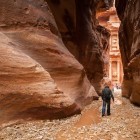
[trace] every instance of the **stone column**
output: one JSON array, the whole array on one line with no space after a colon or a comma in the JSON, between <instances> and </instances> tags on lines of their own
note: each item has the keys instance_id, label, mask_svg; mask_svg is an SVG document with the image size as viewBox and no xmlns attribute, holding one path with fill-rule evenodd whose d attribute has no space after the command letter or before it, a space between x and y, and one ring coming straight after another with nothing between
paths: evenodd
<instances>
[{"instance_id":1,"label":"stone column","mask_svg":"<svg viewBox=\"0 0 140 140\"><path fill-rule=\"evenodd\" d=\"M112 61L110 61L109 70L109 77L112 81Z\"/></svg>"},{"instance_id":2,"label":"stone column","mask_svg":"<svg viewBox=\"0 0 140 140\"><path fill-rule=\"evenodd\" d=\"M117 48L119 51L119 42L118 37L119 39L118 32L116 37L117 41ZM117 32L117 31L116 30L116 32Z\"/></svg>"},{"instance_id":3,"label":"stone column","mask_svg":"<svg viewBox=\"0 0 140 140\"><path fill-rule=\"evenodd\" d=\"M112 50L112 33L110 36L110 41L109 39L110 43L109 41L110 45L110 53Z\"/></svg>"},{"instance_id":4,"label":"stone column","mask_svg":"<svg viewBox=\"0 0 140 140\"><path fill-rule=\"evenodd\" d=\"M120 81L122 84L123 78L123 69L122 62L120 62L120 73L121 71L120 79L121 77Z\"/></svg>"},{"instance_id":5,"label":"stone column","mask_svg":"<svg viewBox=\"0 0 140 140\"><path fill-rule=\"evenodd\" d=\"M117 64L117 77L119 84L120 82L120 61L118 59Z\"/></svg>"}]
</instances>

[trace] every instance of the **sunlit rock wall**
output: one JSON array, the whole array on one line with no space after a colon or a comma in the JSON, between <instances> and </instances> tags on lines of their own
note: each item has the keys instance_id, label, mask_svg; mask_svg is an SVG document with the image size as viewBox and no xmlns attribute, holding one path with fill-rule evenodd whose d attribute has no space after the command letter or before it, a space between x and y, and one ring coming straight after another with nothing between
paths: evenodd
<instances>
[{"instance_id":1,"label":"sunlit rock wall","mask_svg":"<svg viewBox=\"0 0 140 140\"><path fill-rule=\"evenodd\" d=\"M123 89L122 93L124 97L130 98L131 102L140 105L140 1L138 0L126 0L120 1L122 0L116 0L116 6L118 15L121 21L121 23L119 32L119 36L120 42L119 41L120 47L120 49L122 57L124 72Z\"/></svg>"},{"instance_id":2,"label":"sunlit rock wall","mask_svg":"<svg viewBox=\"0 0 140 140\"><path fill-rule=\"evenodd\" d=\"M6 1L0 0L0 109L1 111L0 116L1 120L7 120L14 119L18 117L37 118L56 118L65 117L74 114L83 108L84 106L92 101L94 97L97 98L96 92L87 79L84 68L67 49L64 45L61 39L61 36L58 30L53 16L49 8L47 3L43 0L10 0Z\"/></svg>"}]
</instances>

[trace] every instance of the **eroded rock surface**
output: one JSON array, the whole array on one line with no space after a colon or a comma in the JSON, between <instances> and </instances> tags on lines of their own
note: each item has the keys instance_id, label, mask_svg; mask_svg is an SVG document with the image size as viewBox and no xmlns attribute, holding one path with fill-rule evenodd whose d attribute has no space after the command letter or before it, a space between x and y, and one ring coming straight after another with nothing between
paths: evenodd
<instances>
[{"instance_id":1,"label":"eroded rock surface","mask_svg":"<svg viewBox=\"0 0 140 140\"><path fill-rule=\"evenodd\" d=\"M73 114L82 109L86 104L90 103L93 98L97 98L96 92L89 82L86 76L85 71L83 67L67 49L64 45L61 39L61 36L56 26L55 21L47 3L43 0L36 0L30 1L26 0L22 0L12 1L14 0L4 1L0 0L0 39L1 37L0 44L0 107L2 111L0 114L1 121L5 121L11 119L15 119L15 117L23 118L27 117L28 118L32 117L36 119L43 118L58 118L68 116Z\"/></svg>"},{"instance_id":2,"label":"eroded rock surface","mask_svg":"<svg viewBox=\"0 0 140 140\"><path fill-rule=\"evenodd\" d=\"M1 117L0 122L5 121L10 119L14 119L15 116L19 117L23 117L22 114L27 115L33 114L37 113L38 115L33 117L51 117L51 115L56 113L58 112L55 112L57 110L63 111L65 107L70 107L68 106L74 105L74 102L69 99L67 95L66 97L63 92L57 89L57 87L50 75L43 67L29 56L24 53L20 50L16 48L15 49L16 44L13 44L11 40L2 33L0 33L0 39L1 37L0 44L0 62L1 60L0 69L0 102L1 113L0 115ZM51 108L55 111L53 112L49 112ZM25 114L28 113L30 114Z\"/></svg>"},{"instance_id":3,"label":"eroded rock surface","mask_svg":"<svg viewBox=\"0 0 140 140\"><path fill-rule=\"evenodd\" d=\"M139 0L135 0L131 1L132 0L126 0L122 1L120 0L116 0L116 6L118 15L121 21L120 29L119 31L119 35L120 43L119 41L120 47L120 52L121 50L123 64L124 70L123 92L123 96L130 98L131 101L136 104L140 105L140 63L139 65L140 57L140 2Z\"/></svg>"},{"instance_id":4,"label":"eroded rock surface","mask_svg":"<svg viewBox=\"0 0 140 140\"><path fill-rule=\"evenodd\" d=\"M95 88L98 94L100 94L101 89L101 85L100 83L102 79L105 74L105 67L108 62L105 61L108 59L104 59L108 51L109 33L105 28L98 25L98 21L96 19L96 12L101 12L108 9L111 5L112 7L113 0L82 0L78 0L74 1L74 0L69 1L61 0L47 0L51 9L53 12L55 18L64 43L68 49L84 67L86 71L88 78L92 84Z\"/></svg>"}]
</instances>

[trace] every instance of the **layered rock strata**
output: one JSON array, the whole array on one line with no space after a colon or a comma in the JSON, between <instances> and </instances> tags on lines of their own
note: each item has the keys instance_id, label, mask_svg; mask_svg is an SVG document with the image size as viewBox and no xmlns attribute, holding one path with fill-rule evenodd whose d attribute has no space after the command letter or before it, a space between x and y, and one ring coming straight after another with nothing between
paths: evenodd
<instances>
[{"instance_id":1,"label":"layered rock strata","mask_svg":"<svg viewBox=\"0 0 140 140\"><path fill-rule=\"evenodd\" d=\"M126 0L122 1L120 0L116 0L116 6L118 15L121 21L121 23L119 31L119 38L120 42L119 42L123 65L124 73L124 77L123 84L122 89L123 87L123 91L122 93L124 97L130 98L131 102L136 103L134 104L140 105L140 61L140 1L138 0Z\"/></svg>"},{"instance_id":2,"label":"layered rock strata","mask_svg":"<svg viewBox=\"0 0 140 140\"><path fill-rule=\"evenodd\" d=\"M43 0L34 0L30 1L26 0L14 0L4 1L0 0L0 42L0 106L1 110L0 117L4 121L17 118L33 118L37 119L42 118L59 118L68 116L80 111L84 106L92 101L94 97L98 98L94 89L91 85L86 76L85 71L83 67L67 49L64 45L61 39L61 36L57 28L55 21L47 3Z\"/></svg>"},{"instance_id":3,"label":"layered rock strata","mask_svg":"<svg viewBox=\"0 0 140 140\"><path fill-rule=\"evenodd\" d=\"M68 49L84 67L89 80L95 88L98 94L100 94L101 88L101 83L100 83L105 74L105 68L107 63L104 61L104 57L107 53L109 38L109 32L104 28L100 26L99 25L97 20L96 19L96 12L100 12L106 10L111 6L112 6L113 0L98 0L100 1L94 0L73 0L69 1L61 0L47 0L51 9L53 12L55 18L64 43Z\"/></svg>"}]
</instances>

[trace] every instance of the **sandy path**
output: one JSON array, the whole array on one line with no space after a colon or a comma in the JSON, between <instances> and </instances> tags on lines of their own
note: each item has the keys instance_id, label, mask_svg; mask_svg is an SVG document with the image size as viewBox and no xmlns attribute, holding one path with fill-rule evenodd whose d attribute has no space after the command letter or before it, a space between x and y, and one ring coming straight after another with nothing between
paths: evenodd
<instances>
[{"instance_id":1,"label":"sandy path","mask_svg":"<svg viewBox=\"0 0 140 140\"><path fill-rule=\"evenodd\" d=\"M121 92L122 91L118 90L114 92L115 98L115 102L111 104L111 116L109 116L101 117L101 110L102 102L100 98L99 101L95 101L84 109L81 114L71 117L59 120L49 121L48 120L40 121L25 122L21 124L18 124L10 125L6 127L1 127L0 136L0 140L55 140L139 140L140 138L140 108L130 104L129 100L126 99L121 97Z\"/></svg>"}]
</instances>

